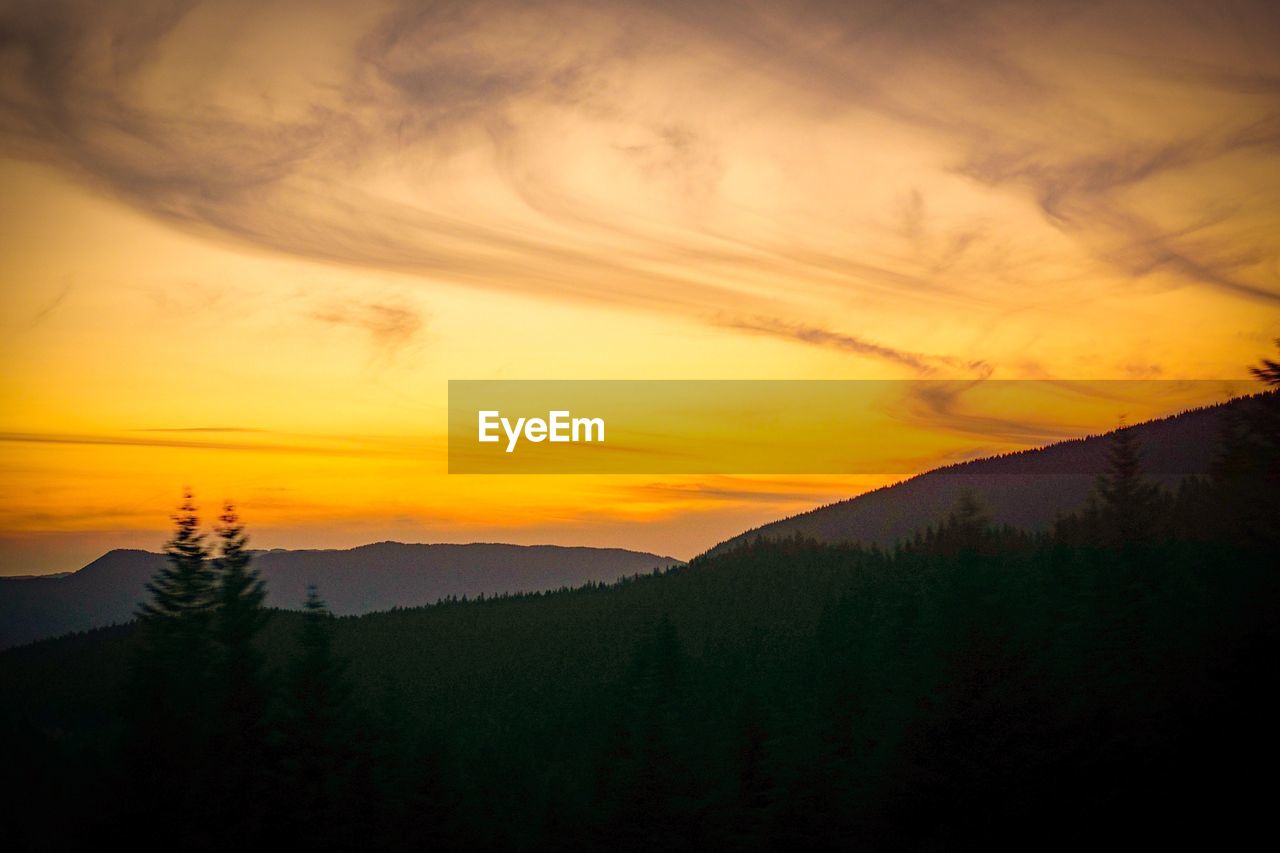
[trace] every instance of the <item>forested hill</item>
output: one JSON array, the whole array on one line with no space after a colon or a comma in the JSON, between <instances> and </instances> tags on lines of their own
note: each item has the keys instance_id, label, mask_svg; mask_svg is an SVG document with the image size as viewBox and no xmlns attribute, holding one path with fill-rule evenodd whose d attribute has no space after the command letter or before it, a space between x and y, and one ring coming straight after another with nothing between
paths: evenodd
<instances>
[{"instance_id":1,"label":"forested hill","mask_svg":"<svg viewBox=\"0 0 1280 853\"><path fill-rule=\"evenodd\" d=\"M928 850L1083 846L1104 830L1116 844L1239 846L1267 828L1270 790L1254 781L1278 760L1272 708L1265 698L1280 640L1280 577L1274 568L1280 498L1280 396L1243 408L1238 426L1207 449L1221 460L1209 478L1187 478L1174 492L1156 488L1137 465L1138 432L1125 429L1110 439L1092 505L1037 534L995 527L970 495L892 552L794 538L767 540L618 583L334 619L314 597L304 613L264 613L256 595L231 600L232 570L223 568L214 609L171 595L143 621L0 652L0 780L13 816L5 838L14 849L75 849L136 840L140 825L184 849L305 849ZM181 591L176 571L156 581ZM222 560L238 553L223 538Z\"/></svg>"},{"instance_id":2,"label":"forested hill","mask_svg":"<svg viewBox=\"0 0 1280 853\"><path fill-rule=\"evenodd\" d=\"M1268 789L1251 781L1276 758L1269 705L1263 698L1277 647L1277 583L1270 550L1230 508L1254 487L1202 483L1164 497L1129 480L1096 513L1066 520L1044 537L989 529L976 509L962 507L921 539L895 554L794 540L760 542L671 571L615 584L334 619L321 616L342 667L303 623L315 615L275 613L260 638L270 687L267 745L252 768L254 798L247 806L233 760L211 749L223 717L197 715L209 702L202 692L174 738L186 760L149 781L118 784L137 746L117 732L152 732L152 704L138 703L127 673L139 650L137 624L42 642L0 654L1 783L10 789L17 849L48 849L131 837L145 821L190 815L165 830L177 839L237 838L247 811L263 848L295 842L315 849L912 850L970 849L1041 838L1049 848L1086 843L1104 826L1111 839L1155 845L1205 830L1229 847L1266 825ZM295 731L297 719L324 721L320 731ZM1274 517L1275 499L1254 508Z\"/></svg>"},{"instance_id":3,"label":"forested hill","mask_svg":"<svg viewBox=\"0 0 1280 853\"><path fill-rule=\"evenodd\" d=\"M1046 531L1059 514L1081 509L1106 463L1112 433L1061 442L1041 448L966 462L929 471L906 481L746 531L712 548L709 553L721 553L755 537L784 538L797 534L825 542L857 542L888 547L915 534L951 510L965 492L973 492L995 524L1007 524L1026 531ZM1143 469L1150 478L1171 487L1186 475L1207 474L1212 465L1221 439L1224 418L1247 403L1247 397L1128 427L1141 448Z\"/></svg>"},{"instance_id":4,"label":"forested hill","mask_svg":"<svg viewBox=\"0 0 1280 853\"><path fill-rule=\"evenodd\" d=\"M1149 480L1138 461L1144 437L1153 468L1176 442L1151 430L1187 428L1201 413L1112 435L1087 509L1062 515L1042 534L992 525L980 501L967 493L897 549L823 543L799 537L767 539L621 582L335 618L313 594L304 612L268 612L244 562L242 527L223 526L211 577L189 503L175 518L174 565L158 578L145 619L0 652L0 780L11 816L4 839L15 851L137 845L140 831L182 849L432 850L839 850L920 851L1083 847L1104 835L1113 845L1241 847L1270 830L1273 797L1261 779L1280 759L1269 689L1280 644L1280 577L1274 562L1280 534L1280 396L1268 393L1241 405L1218 441L1205 423L1201 462L1213 471L1165 491ZM1269 363L1259 377L1280 387L1280 364Z\"/></svg>"},{"instance_id":5,"label":"forested hill","mask_svg":"<svg viewBox=\"0 0 1280 853\"><path fill-rule=\"evenodd\" d=\"M283 608L298 607L312 583L322 589L334 614L345 615L430 604L441 598L538 591L593 582L611 582L621 577L679 563L675 558L620 549L496 544L409 544L385 542L343 550L278 550L254 552L254 559L268 585L269 605ZM47 578L0 579L0 648L129 620L145 594L145 584L165 563L163 554L122 549L109 552L75 573Z\"/></svg>"}]
</instances>

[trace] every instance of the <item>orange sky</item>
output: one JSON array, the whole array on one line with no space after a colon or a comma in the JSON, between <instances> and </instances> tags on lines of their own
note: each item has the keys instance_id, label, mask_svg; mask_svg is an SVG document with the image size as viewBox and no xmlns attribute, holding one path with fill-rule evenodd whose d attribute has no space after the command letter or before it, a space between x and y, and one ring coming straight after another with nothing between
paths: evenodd
<instances>
[{"instance_id":1,"label":"orange sky","mask_svg":"<svg viewBox=\"0 0 1280 853\"><path fill-rule=\"evenodd\" d=\"M880 484L885 477L470 477L445 474L446 381L461 378L1240 378L1280 330L1280 22L1268 3L1007 4L614 2L570 3L96 2L0 3L0 574L73 570L110 546L157 547L184 484L210 505L225 497L239 501L259 547L342 546L375 540L552 542L632 547L687 557L746 527Z\"/></svg>"}]
</instances>

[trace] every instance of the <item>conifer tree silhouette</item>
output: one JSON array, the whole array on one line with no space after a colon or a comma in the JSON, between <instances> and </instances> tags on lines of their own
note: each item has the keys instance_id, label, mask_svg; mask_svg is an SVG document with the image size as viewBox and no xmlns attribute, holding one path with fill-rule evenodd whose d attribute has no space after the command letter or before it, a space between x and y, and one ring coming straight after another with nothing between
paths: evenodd
<instances>
[{"instance_id":1,"label":"conifer tree silhouette","mask_svg":"<svg viewBox=\"0 0 1280 853\"><path fill-rule=\"evenodd\" d=\"M177 514L172 518L176 529L164 549L168 562L145 587L152 600L140 604L138 612L139 619L148 629L163 631L186 639L191 646L206 644L209 618L214 605L213 592L213 571L208 562L209 553L199 529L199 519L191 490L186 490Z\"/></svg>"},{"instance_id":2,"label":"conifer tree silhouette","mask_svg":"<svg viewBox=\"0 0 1280 853\"><path fill-rule=\"evenodd\" d=\"M628 680L625 739L614 781L613 802L607 804L607 829L597 841L618 850L641 849L677 849L688 842L690 823L688 808L692 793L681 757L685 750L681 732L680 717L687 684L688 661L676 629L669 616L663 613L638 644Z\"/></svg>"},{"instance_id":3,"label":"conifer tree silhouette","mask_svg":"<svg viewBox=\"0 0 1280 853\"><path fill-rule=\"evenodd\" d=\"M360 795L358 780L359 739L352 706L353 691L347 679L347 662L333 650L332 633L334 617L314 586L309 586L305 602L302 626L298 633L299 651L288 668L285 686L284 716L280 727L284 796L282 819L292 842L315 848L341 849L356 839L343 840L332 830L337 812L358 807ZM351 819L340 822L349 830L359 822Z\"/></svg>"},{"instance_id":4,"label":"conifer tree silhouette","mask_svg":"<svg viewBox=\"0 0 1280 853\"><path fill-rule=\"evenodd\" d=\"M976 494L971 489L964 489L955 507L947 516L939 528L928 537L931 541L929 546L938 553L951 556L962 555L972 557L979 552L991 522Z\"/></svg>"},{"instance_id":5,"label":"conifer tree silhouette","mask_svg":"<svg viewBox=\"0 0 1280 853\"><path fill-rule=\"evenodd\" d=\"M218 538L218 553L213 562L216 579L216 601L215 638L230 654L232 650L248 658L252 647L248 644L266 622L269 617L263 607L266 589L258 571L251 568L252 554L247 550L248 538L233 505L227 503L219 519L220 524L216 531Z\"/></svg>"},{"instance_id":6,"label":"conifer tree silhouette","mask_svg":"<svg viewBox=\"0 0 1280 853\"><path fill-rule=\"evenodd\" d=\"M257 570L251 568L252 558L247 548L248 537L233 505L226 503L216 531L217 556L213 560L216 608L212 621L212 635L215 645L214 671L218 717L214 724L218 766L217 797L223 811L223 821L230 838L254 838L262 819L261 809L263 788L266 784L268 687L265 680L263 655L256 646L256 638L270 616L263 606L267 589Z\"/></svg>"},{"instance_id":7,"label":"conifer tree silhouette","mask_svg":"<svg viewBox=\"0 0 1280 853\"><path fill-rule=\"evenodd\" d=\"M1257 365L1250 367L1250 373L1267 387L1267 391L1248 401L1227 419L1222 440L1222 447L1213 472L1227 528L1251 543L1271 548L1280 541L1280 402L1280 362L1264 358ZM1275 343L1280 349L1280 338Z\"/></svg>"},{"instance_id":8,"label":"conifer tree silhouette","mask_svg":"<svg viewBox=\"0 0 1280 853\"><path fill-rule=\"evenodd\" d=\"M1280 363L1264 357L1258 365L1250 367L1250 373L1260 381L1272 388L1280 388ZM1280 339L1276 339L1275 344L1280 350Z\"/></svg>"},{"instance_id":9,"label":"conifer tree silhouette","mask_svg":"<svg viewBox=\"0 0 1280 853\"><path fill-rule=\"evenodd\" d=\"M213 654L209 629L214 605L213 576L192 493L188 489L174 518L174 533L165 546L167 563L146 586L150 599L139 606L140 640L134 657L127 699L127 746L140 804L161 796L165 805L155 817L163 831L185 838L206 837L210 716L207 700Z\"/></svg>"},{"instance_id":10,"label":"conifer tree silhouette","mask_svg":"<svg viewBox=\"0 0 1280 853\"><path fill-rule=\"evenodd\" d=\"M1159 492L1156 486L1143 477L1140 448L1132 428L1123 427L1113 433L1105 471L1097 478L1096 489L1100 502L1100 510L1104 528L1103 534L1107 544L1130 544L1147 540L1153 534L1156 521L1155 514Z\"/></svg>"}]
</instances>

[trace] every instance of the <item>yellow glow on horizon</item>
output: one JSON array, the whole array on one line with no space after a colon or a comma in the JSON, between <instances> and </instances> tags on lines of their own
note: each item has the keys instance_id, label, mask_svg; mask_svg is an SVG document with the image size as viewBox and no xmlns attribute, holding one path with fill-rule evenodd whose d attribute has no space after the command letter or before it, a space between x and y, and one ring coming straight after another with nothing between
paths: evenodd
<instances>
[{"instance_id":1,"label":"yellow glow on horizon","mask_svg":"<svg viewBox=\"0 0 1280 853\"><path fill-rule=\"evenodd\" d=\"M207 505L232 497L260 529L256 545L484 537L639 547L686 557L746 527L891 481L878 477L461 477L444 474L448 379L1241 378L1280 333L1280 169L1272 104L1253 82L1280 74L1276 51L1260 47L1248 22L1148 14L1141 4L1079 10L1063 22L1029 8L999 20L984 10L952 11L934 28L836 3L799 20L786 8L675 16L645 4L503 9L440 19L397 16L393 3L207 3L137 41L129 9L101 6L74 22L32 17L0 58L0 450L0 574L75 568L110 543L157 544L181 487L191 485ZM37 39L64 47L57 85L41 85ZM941 434L915 461L926 468L957 450Z\"/></svg>"}]
</instances>

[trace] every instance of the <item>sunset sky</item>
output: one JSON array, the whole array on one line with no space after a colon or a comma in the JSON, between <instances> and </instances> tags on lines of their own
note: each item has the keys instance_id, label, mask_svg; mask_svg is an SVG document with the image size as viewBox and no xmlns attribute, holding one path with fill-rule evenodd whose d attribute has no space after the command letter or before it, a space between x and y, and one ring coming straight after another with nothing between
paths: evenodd
<instances>
[{"instance_id":1,"label":"sunset sky","mask_svg":"<svg viewBox=\"0 0 1280 853\"><path fill-rule=\"evenodd\" d=\"M543 542L630 547L686 558L745 528L885 483L888 476L471 476L446 474L447 380L470 379L1241 378L1280 334L1280 13L1275 3L680 2L40 2L0 0L0 575L74 570L112 546L159 548L184 485L211 511L225 497L240 505L257 547L340 547L380 540Z\"/></svg>"}]
</instances>

